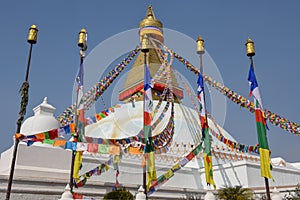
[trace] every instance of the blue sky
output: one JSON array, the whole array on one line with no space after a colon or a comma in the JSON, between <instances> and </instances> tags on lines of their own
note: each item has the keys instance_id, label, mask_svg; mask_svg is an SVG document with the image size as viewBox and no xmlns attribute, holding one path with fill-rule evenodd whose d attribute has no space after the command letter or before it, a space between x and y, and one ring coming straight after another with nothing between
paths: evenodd
<instances>
[{"instance_id":1,"label":"blue sky","mask_svg":"<svg viewBox=\"0 0 300 200\"><path fill-rule=\"evenodd\" d=\"M279 1L144 1L64 1L6 1L1 3L0 12L1 63L1 82L0 86L2 111L0 123L0 153L12 145L19 110L20 98L18 91L24 79L29 47L26 41L28 29L33 23L39 27L38 43L34 46L29 78L30 85L29 92L29 101L26 117L33 115L32 109L40 103L46 95L49 103L56 107L56 117L72 103L72 90L79 63L77 41L78 33L83 26L89 33L88 41L89 47L87 54L101 42L114 35L137 27L140 20L144 18L147 6L152 3L157 18L162 21L165 27L185 34L191 38L196 39L199 34L205 39L206 49L219 69L225 85L244 96L248 95L247 75L249 67L249 60L245 54L245 41L250 36L255 43L256 53L254 58L255 70L265 107L272 111L293 121L300 123L299 115L300 111L299 102L299 74L300 70L298 53L300 44L299 36L300 28L299 22L300 14L298 10L300 1L292 0L287 2ZM238 142L246 144L257 144L257 137L254 116L244 109L227 100L227 113L224 127ZM273 157L282 157L288 161L300 161L299 152L299 137L270 124L268 134L269 144ZM104 101L109 105L109 97L105 96ZM117 55L116 62L123 58ZM101 55L99 55L99 66L101 66Z\"/></svg>"}]
</instances>

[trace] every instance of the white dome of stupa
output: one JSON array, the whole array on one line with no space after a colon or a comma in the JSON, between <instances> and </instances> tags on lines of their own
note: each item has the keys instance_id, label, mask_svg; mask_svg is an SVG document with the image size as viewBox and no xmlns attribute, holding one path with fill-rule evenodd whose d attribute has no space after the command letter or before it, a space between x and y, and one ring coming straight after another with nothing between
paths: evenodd
<instances>
[{"instance_id":1,"label":"white dome of stupa","mask_svg":"<svg viewBox=\"0 0 300 200\"><path fill-rule=\"evenodd\" d=\"M24 122L21 127L20 133L26 135L30 135L42 132L47 131L58 128L60 127L58 122L53 115L56 109L56 108L51 105L47 103L47 97L45 97L42 103L33 109L34 113L34 116L30 117L24 121Z\"/></svg>"},{"instance_id":2,"label":"white dome of stupa","mask_svg":"<svg viewBox=\"0 0 300 200\"><path fill-rule=\"evenodd\" d=\"M115 108L113 113L106 117L96 123L87 126L85 130L85 134L90 137L97 138L124 138L137 135L143 127L143 101L135 102L134 108L131 103L122 104L117 108ZM174 133L173 142L190 144L194 144L200 141L195 138L195 137L201 130L199 117L196 111L189 107L185 106L181 104L175 103L174 106L174 116L175 126ZM165 116L152 132L152 135L156 135L163 131L169 121L170 114L171 109L170 107ZM236 140L225 130L221 126L216 127L216 124L213 123L211 119L208 119L208 123L210 128L211 128L216 132L218 132L217 128L221 131L224 136L232 141ZM164 100L159 110L152 121L154 122L157 120L165 106L167 102ZM213 143L223 147L223 144L215 138L213 138ZM158 102L159 101L153 101L154 109Z\"/></svg>"}]
</instances>

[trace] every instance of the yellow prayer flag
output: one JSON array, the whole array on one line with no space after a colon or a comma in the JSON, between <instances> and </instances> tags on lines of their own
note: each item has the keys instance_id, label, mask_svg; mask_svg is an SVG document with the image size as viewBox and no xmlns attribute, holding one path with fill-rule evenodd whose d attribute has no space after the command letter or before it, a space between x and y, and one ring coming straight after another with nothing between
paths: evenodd
<instances>
[{"instance_id":1,"label":"yellow prayer flag","mask_svg":"<svg viewBox=\"0 0 300 200\"><path fill-rule=\"evenodd\" d=\"M172 170L168 170L164 175L166 179L170 179L174 174Z\"/></svg>"},{"instance_id":2,"label":"yellow prayer flag","mask_svg":"<svg viewBox=\"0 0 300 200\"><path fill-rule=\"evenodd\" d=\"M270 169L270 151L267 149L259 148L260 156L261 173L261 176L264 177L268 178L272 178L272 177Z\"/></svg>"},{"instance_id":3,"label":"yellow prayer flag","mask_svg":"<svg viewBox=\"0 0 300 200\"><path fill-rule=\"evenodd\" d=\"M204 164L205 170L206 182L211 185L213 185L214 189L216 189L216 187L213 177L213 171L212 160L212 156L210 156L206 154L204 154Z\"/></svg>"},{"instance_id":4,"label":"yellow prayer flag","mask_svg":"<svg viewBox=\"0 0 300 200\"><path fill-rule=\"evenodd\" d=\"M149 152L151 153L146 153L148 154L147 163L147 181L148 179L147 188L148 188L153 184L151 183L157 179L155 166L155 161L154 152Z\"/></svg>"},{"instance_id":5,"label":"yellow prayer flag","mask_svg":"<svg viewBox=\"0 0 300 200\"><path fill-rule=\"evenodd\" d=\"M82 161L82 153L84 152L80 151L78 151L74 154L76 154L75 157L74 164L73 177L76 181L77 183L79 180L79 172L81 167Z\"/></svg>"}]
</instances>

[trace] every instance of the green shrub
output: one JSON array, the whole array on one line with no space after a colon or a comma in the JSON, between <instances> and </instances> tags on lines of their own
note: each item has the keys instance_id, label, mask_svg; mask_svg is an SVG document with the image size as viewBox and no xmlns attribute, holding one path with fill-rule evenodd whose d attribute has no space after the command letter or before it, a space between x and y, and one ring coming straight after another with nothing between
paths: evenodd
<instances>
[{"instance_id":1,"label":"green shrub","mask_svg":"<svg viewBox=\"0 0 300 200\"><path fill-rule=\"evenodd\" d=\"M134 200L134 196L128 191L124 188L122 189L117 189L106 194L104 197L105 200Z\"/></svg>"},{"instance_id":2,"label":"green shrub","mask_svg":"<svg viewBox=\"0 0 300 200\"><path fill-rule=\"evenodd\" d=\"M224 200L252 200L253 198L253 193L250 189L246 188L242 188L242 186L236 186L234 187L225 187L219 190L218 194L218 198Z\"/></svg>"}]
</instances>

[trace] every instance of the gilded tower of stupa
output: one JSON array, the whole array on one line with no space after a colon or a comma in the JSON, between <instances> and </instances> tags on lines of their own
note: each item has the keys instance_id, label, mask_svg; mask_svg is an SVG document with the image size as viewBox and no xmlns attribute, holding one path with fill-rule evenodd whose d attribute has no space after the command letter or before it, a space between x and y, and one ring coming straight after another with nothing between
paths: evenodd
<instances>
[{"instance_id":1,"label":"gilded tower of stupa","mask_svg":"<svg viewBox=\"0 0 300 200\"><path fill-rule=\"evenodd\" d=\"M123 90L119 94L119 100L123 101L124 100L130 97L141 90L144 86L144 56L142 51L137 57L126 79ZM144 35L153 38L160 43L160 47L164 42L163 29L163 25L161 21L157 20L155 16L151 4L147 10L145 18L139 23L139 36L141 41ZM152 78L158 70L162 64L156 51L152 45L147 54L147 64L149 68ZM158 100L158 95L162 93L166 85L165 77L163 77L155 82L154 87L152 91L154 100ZM177 81L173 73L171 75L172 80L173 92L179 100L183 98L183 90L179 86ZM143 97L135 99L138 101L143 99Z\"/></svg>"}]
</instances>

